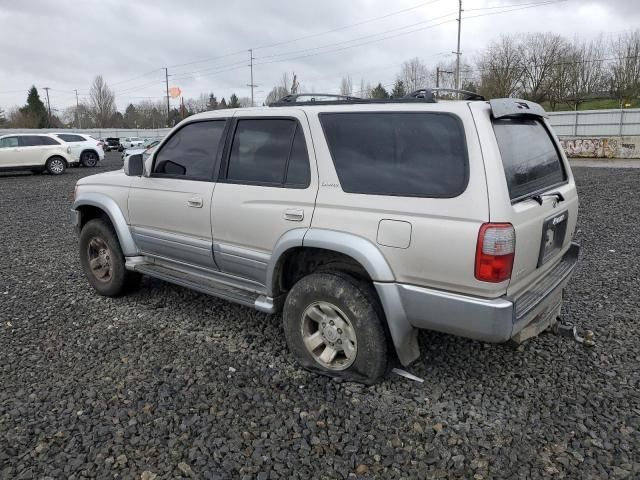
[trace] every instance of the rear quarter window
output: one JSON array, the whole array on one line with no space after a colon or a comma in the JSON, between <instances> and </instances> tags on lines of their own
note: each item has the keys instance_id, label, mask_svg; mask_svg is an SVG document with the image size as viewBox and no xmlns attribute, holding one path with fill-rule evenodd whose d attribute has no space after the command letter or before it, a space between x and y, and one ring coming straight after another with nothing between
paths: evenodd
<instances>
[{"instance_id":1,"label":"rear quarter window","mask_svg":"<svg viewBox=\"0 0 640 480\"><path fill-rule=\"evenodd\" d=\"M449 113L419 112L358 112L354 113L324 113L319 116L343 191L350 193L402 196L451 198L459 195L465 190L468 182L468 158L464 130L459 118Z\"/></svg>"},{"instance_id":2,"label":"rear quarter window","mask_svg":"<svg viewBox=\"0 0 640 480\"><path fill-rule=\"evenodd\" d=\"M502 118L493 120L493 126L501 156L511 200L515 201L565 182L567 178L559 152L548 131L541 121L533 118Z\"/></svg>"}]
</instances>

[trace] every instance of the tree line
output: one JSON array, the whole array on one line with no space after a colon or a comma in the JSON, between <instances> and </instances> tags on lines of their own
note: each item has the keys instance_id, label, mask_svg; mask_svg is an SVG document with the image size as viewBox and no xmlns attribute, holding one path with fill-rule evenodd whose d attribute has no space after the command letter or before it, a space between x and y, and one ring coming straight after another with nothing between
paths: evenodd
<instances>
[{"instance_id":1,"label":"tree line","mask_svg":"<svg viewBox=\"0 0 640 480\"><path fill-rule=\"evenodd\" d=\"M503 35L489 43L480 53L462 63L460 71L461 88L482 94L487 98L518 97L545 104L549 109L579 109L582 104L592 99L601 98L615 99L620 106L637 103L640 96L640 30L613 35L607 38L602 36L591 40L569 39L556 33L532 33L513 35ZM183 118L193 114L212 110L251 106L251 100L246 97L238 98L234 93L227 99L219 99L212 93L202 93L196 98L185 99L178 108L171 108L167 117L166 100L146 100L129 104L123 113L117 111L114 92L101 76L97 76L90 89L88 100L50 116L35 87L30 88L25 106L12 108L7 114L0 108L0 126L35 128L73 126L78 127L155 128L174 125ZM365 98L396 98L419 89L433 87L454 88L456 84L455 61L442 61L435 65L427 65L417 57L403 62L392 83L366 82L362 78L357 87L349 75L342 77L336 91L323 93L337 93ZM269 92L263 104L267 105L287 95L305 91L296 74L284 73L278 83Z\"/></svg>"}]
</instances>

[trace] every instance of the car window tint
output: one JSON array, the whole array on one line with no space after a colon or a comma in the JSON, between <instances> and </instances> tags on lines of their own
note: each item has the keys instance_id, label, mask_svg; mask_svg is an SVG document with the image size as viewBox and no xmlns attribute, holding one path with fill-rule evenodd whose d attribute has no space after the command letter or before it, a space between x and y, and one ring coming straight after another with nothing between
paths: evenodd
<instances>
[{"instance_id":1,"label":"car window tint","mask_svg":"<svg viewBox=\"0 0 640 480\"><path fill-rule=\"evenodd\" d=\"M62 140L66 142L82 142L86 140L84 138L77 135L67 134L61 134L57 136Z\"/></svg>"},{"instance_id":2,"label":"car window tint","mask_svg":"<svg viewBox=\"0 0 640 480\"><path fill-rule=\"evenodd\" d=\"M19 145L18 137L6 137L1 139L0 140L0 148L11 148L18 147Z\"/></svg>"},{"instance_id":3,"label":"car window tint","mask_svg":"<svg viewBox=\"0 0 640 480\"><path fill-rule=\"evenodd\" d=\"M60 145L60 143L58 141L51 137L44 136L40 136L39 139L42 145Z\"/></svg>"},{"instance_id":4,"label":"car window tint","mask_svg":"<svg viewBox=\"0 0 640 480\"><path fill-rule=\"evenodd\" d=\"M511 199L514 200L555 185L566 180L566 175L563 168L560 156L548 132L539 120L528 118L506 118L494 120L493 126L500 152Z\"/></svg>"},{"instance_id":5,"label":"car window tint","mask_svg":"<svg viewBox=\"0 0 640 480\"><path fill-rule=\"evenodd\" d=\"M176 176L184 176L194 178L207 178L211 177L218 147L224 131L225 123L224 119L214 121L196 122L185 125L173 135L157 154L153 172L156 174Z\"/></svg>"},{"instance_id":6,"label":"car window tint","mask_svg":"<svg viewBox=\"0 0 640 480\"><path fill-rule=\"evenodd\" d=\"M24 135L19 137L20 142L21 146L26 147L37 146L42 146L41 137L38 136Z\"/></svg>"},{"instance_id":7,"label":"car window tint","mask_svg":"<svg viewBox=\"0 0 640 480\"><path fill-rule=\"evenodd\" d=\"M320 118L342 188L345 192L368 194L429 197L454 197L463 192L468 182L468 161L464 131L459 119L451 114L400 112L378 112L374 113L333 113L321 114Z\"/></svg>"},{"instance_id":8,"label":"car window tint","mask_svg":"<svg viewBox=\"0 0 640 480\"><path fill-rule=\"evenodd\" d=\"M286 186L291 187L307 187L310 182L310 173L309 160L303 132L300 126L298 126L295 133L287 170Z\"/></svg>"},{"instance_id":9,"label":"car window tint","mask_svg":"<svg viewBox=\"0 0 640 480\"><path fill-rule=\"evenodd\" d=\"M227 173L227 179L241 183L248 183L282 185L285 175L285 171L291 148L292 137L297 123L289 119L242 119L238 121L232 145Z\"/></svg>"}]
</instances>

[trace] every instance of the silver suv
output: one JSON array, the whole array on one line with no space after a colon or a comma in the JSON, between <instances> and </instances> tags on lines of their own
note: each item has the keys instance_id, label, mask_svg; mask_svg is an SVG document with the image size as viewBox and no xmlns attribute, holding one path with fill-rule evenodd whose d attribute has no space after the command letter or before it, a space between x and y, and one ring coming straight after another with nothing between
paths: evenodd
<instances>
[{"instance_id":1,"label":"silver suv","mask_svg":"<svg viewBox=\"0 0 640 480\"><path fill-rule=\"evenodd\" d=\"M422 90L404 98L381 101L323 95L294 95L267 107L213 111L191 116L175 127L148 159L133 155L122 170L82 178L77 184L71 218L80 236L80 261L91 284L102 296L122 295L144 274L248 306L267 313L283 312L283 329L290 349L301 366L324 374L372 383L385 373L391 353L405 366L419 357L417 329L433 330L489 342L522 341L555 324L558 317L564 288L576 264L579 247L571 242L578 213L578 196L569 165L540 105L515 98L486 101L475 94L461 93L465 100L438 101L431 90Z\"/></svg>"}]
</instances>

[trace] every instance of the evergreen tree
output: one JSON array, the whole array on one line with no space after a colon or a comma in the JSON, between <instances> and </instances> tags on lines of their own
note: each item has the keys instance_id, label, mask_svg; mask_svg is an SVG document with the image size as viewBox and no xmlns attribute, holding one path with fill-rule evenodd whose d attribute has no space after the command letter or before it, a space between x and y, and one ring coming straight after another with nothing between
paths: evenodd
<instances>
[{"instance_id":1,"label":"evergreen tree","mask_svg":"<svg viewBox=\"0 0 640 480\"><path fill-rule=\"evenodd\" d=\"M215 110L220 107L219 106L216 96L215 97L213 93L210 93L209 99L207 105L207 109L208 111Z\"/></svg>"},{"instance_id":2,"label":"evergreen tree","mask_svg":"<svg viewBox=\"0 0 640 480\"><path fill-rule=\"evenodd\" d=\"M25 116L31 128L46 128L48 121L48 117L46 108L40 98L37 90L35 86L32 86L28 93L27 101L26 105L20 108L20 112Z\"/></svg>"},{"instance_id":3,"label":"evergreen tree","mask_svg":"<svg viewBox=\"0 0 640 480\"><path fill-rule=\"evenodd\" d=\"M230 97L229 104L229 108L239 108L240 106L240 104L238 98L234 92Z\"/></svg>"},{"instance_id":4,"label":"evergreen tree","mask_svg":"<svg viewBox=\"0 0 640 480\"><path fill-rule=\"evenodd\" d=\"M228 108L227 103L224 97L223 97L220 102L219 105L219 109L224 109Z\"/></svg>"},{"instance_id":5,"label":"evergreen tree","mask_svg":"<svg viewBox=\"0 0 640 480\"><path fill-rule=\"evenodd\" d=\"M406 89L403 81L398 79L396 81L393 89L391 95L394 98L400 98L406 95Z\"/></svg>"},{"instance_id":6,"label":"evergreen tree","mask_svg":"<svg viewBox=\"0 0 640 480\"><path fill-rule=\"evenodd\" d=\"M137 124L139 115L137 109L133 104L129 104L126 109L124 115L124 123L126 128L137 128Z\"/></svg>"},{"instance_id":7,"label":"evergreen tree","mask_svg":"<svg viewBox=\"0 0 640 480\"><path fill-rule=\"evenodd\" d=\"M374 99L385 99L389 98L389 94L380 82L376 87L371 90L371 92L370 97Z\"/></svg>"}]
</instances>

